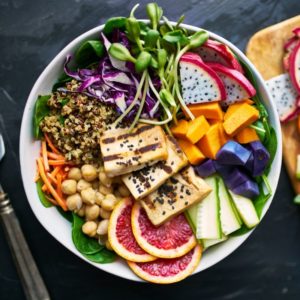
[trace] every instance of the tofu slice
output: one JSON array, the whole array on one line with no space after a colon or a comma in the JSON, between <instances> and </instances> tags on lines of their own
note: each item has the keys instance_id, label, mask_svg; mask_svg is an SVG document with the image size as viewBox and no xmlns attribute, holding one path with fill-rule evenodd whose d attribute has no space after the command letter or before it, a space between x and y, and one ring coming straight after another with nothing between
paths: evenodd
<instances>
[{"instance_id":1,"label":"tofu slice","mask_svg":"<svg viewBox=\"0 0 300 300\"><path fill-rule=\"evenodd\" d=\"M181 169L188 164L187 158L179 146L176 140L172 136L167 136L166 141L168 153L168 157L166 161L161 161L156 164L142 169L129 174L123 175L122 178L123 181L130 191L133 196L136 200L143 198L158 188L169 178L175 174Z\"/></svg>"},{"instance_id":2,"label":"tofu slice","mask_svg":"<svg viewBox=\"0 0 300 300\"><path fill-rule=\"evenodd\" d=\"M211 187L201 178L196 175L193 168L189 166L177 174L172 177L155 191L143 199L141 200L141 204L145 210L151 222L156 226L160 225L172 217L180 213L192 205L199 202L211 192Z\"/></svg>"},{"instance_id":3,"label":"tofu slice","mask_svg":"<svg viewBox=\"0 0 300 300\"><path fill-rule=\"evenodd\" d=\"M143 168L146 166L152 165L162 160L166 160L168 155L165 135L161 127L145 124L140 124L130 133L128 132L128 128L114 128L106 130L103 134L100 140L100 147L101 149L105 172L111 177L126 174Z\"/></svg>"}]
</instances>

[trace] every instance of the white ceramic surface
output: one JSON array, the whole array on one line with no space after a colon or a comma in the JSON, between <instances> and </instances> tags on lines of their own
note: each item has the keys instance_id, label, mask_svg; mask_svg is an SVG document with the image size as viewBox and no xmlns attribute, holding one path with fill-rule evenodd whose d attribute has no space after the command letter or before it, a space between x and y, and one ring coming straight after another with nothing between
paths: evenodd
<instances>
[{"instance_id":1,"label":"white ceramic surface","mask_svg":"<svg viewBox=\"0 0 300 300\"><path fill-rule=\"evenodd\" d=\"M54 58L42 73L36 82L31 91L27 101L23 116L20 138L20 158L22 178L26 194L30 205L35 215L39 221L48 232L62 244L72 252L87 262L102 270L130 280L141 281L132 272L124 261L120 259L113 263L109 264L97 264L89 261L80 254L73 245L71 237L71 225L59 214L55 208L46 208L39 202L35 184L33 180L36 172L36 166L35 159L39 156L40 142L34 140L32 134L32 118L34 109L34 105L38 95L49 94L54 83L63 70L63 63L67 54L71 53L85 40L92 38L98 38L103 26L99 26L85 33L78 37L70 43ZM243 53L231 43L216 34L209 33L211 37L227 45L245 62L250 66L255 76L263 99L270 116L270 122L276 131L278 140L278 148L269 177L270 185L274 189L273 194L274 196L277 185L281 168L282 144L280 125L274 105L271 101L262 77ZM239 247L249 236L253 230L243 236L231 238L225 242L214 247L205 252L201 261L198 267L194 273L202 271L214 265L226 257ZM262 215L265 215L272 201L273 195L268 201L264 208ZM201 29L193 26L181 25L192 32Z\"/></svg>"}]
</instances>

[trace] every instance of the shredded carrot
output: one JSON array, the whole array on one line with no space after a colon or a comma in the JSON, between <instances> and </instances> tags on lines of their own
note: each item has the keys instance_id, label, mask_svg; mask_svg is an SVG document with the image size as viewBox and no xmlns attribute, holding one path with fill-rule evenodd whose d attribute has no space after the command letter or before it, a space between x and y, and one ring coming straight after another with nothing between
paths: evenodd
<instances>
[{"instance_id":1,"label":"shredded carrot","mask_svg":"<svg viewBox=\"0 0 300 300\"><path fill-rule=\"evenodd\" d=\"M40 177L37 164L36 165L36 172L34 180L34 182L37 182L40 178Z\"/></svg>"},{"instance_id":2,"label":"shredded carrot","mask_svg":"<svg viewBox=\"0 0 300 300\"><path fill-rule=\"evenodd\" d=\"M51 182L57 185L57 181L56 177L55 177L50 173L48 173L46 174L48 178L49 178Z\"/></svg>"},{"instance_id":3,"label":"shredded carrot","mask_svg":"<svg viewBox=\"0 0 300 300\"><path fill-rule=\"evenodd\" d=\"M57 202L62 208L65 211L67 211L67 207L65 202L63 198L59 196L57 192L53 187L50 182L45 172L44 166L42 161L42 157L37 159L39 171L41 177L43 181L47 187L50 193Z\"/></svg>"},{"instance_id":4,"label":"shredded carrot","mask_svg":"<svg viewBox=\"0 0 300 300\"><path fill-rule=\"evenodd\" d=\"M61 167L60 166L56 166L58 167L55 167L53 171L49 174L51 174L51 177L56 178L57 173L61 171ZM47 188L45 184L42 186L42 190L44 191L47 191Z\"/></svg>"},{"instance_id":5,"label":"shredded carrot","mask_svg":"<svg viewBox=\"0 0 300 300\"><path fill-rule=\"evenodd\" d=\"M55 153L58 154L60 154L59 150L56 148L46 133L44 133L44 136L50 149Z\"/></svg>"},{"instance_id":6,"label":"shredded carrot","mask_svg":"<svg viewBox=\"0 0 300 300\"><path fill-rule=\"evenodd\" d=\"M47 155L48 157L52 159L57 159L64 160L65 159L64 156L54 153L55 152L49 152L48 150Z\"/></svg>"},{"instance_id":7,"label":"shredded carrot","mask_svg":"<svg viewBox=\"0 0 300 300\"><path fill-rule=\"evenodd\" d=\"M66 164L66 161L64 160L50 160L48 161L49 165L54 166L62 166Z\"/></svg>"},{"instance_id":8,"label":"shredded carrot","mask_svg":"<svg viewBox=\"0 0 300 300\"><path fill-rule=\"evenodd\" d=\"M45 192L47 192L48 194L49 191L46 185L44 184L42 187L42 191Z\"/></svg>"},{"instance_id":9,"label":"shredded carrot","mask_svg":"<svg viewBox=\"0 0 300 300\"><path fill-rule=\"evenodd\" d=\"M58 173L57 176L57 188L56 190L58 194L61 198L63 197L62 192L62 177L61 173Z\"/></svg>"},{"instance_id":10,"label":"shredded carrot","mask_svg":"<svg viewBox=\"0 0 300 300\"><path fill-rule=\"evenodd\" d=\"M53 205L58 206L58 203L52 198L46 195L45 194L46 199L53 204Z\"/></svg>"},{"instance_id":11,"label":"shredded carrot","mask_svg":"<svg viewBox=\"0 0 300 300\"><path fill-rule=\"evenodd\" d=\"M43 160L44 164L45 170L48 171L50 170L48 162L47 152L47 148L46 141L43 140L41 145L43 146L41 148Z\"/></svg>"}]
</instances>

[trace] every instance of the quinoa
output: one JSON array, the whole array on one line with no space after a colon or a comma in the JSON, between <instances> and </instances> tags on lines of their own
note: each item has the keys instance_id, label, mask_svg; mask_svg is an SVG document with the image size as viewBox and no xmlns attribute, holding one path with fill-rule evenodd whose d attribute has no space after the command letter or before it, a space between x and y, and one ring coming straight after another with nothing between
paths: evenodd
<instances>
[{"instance_id":1,"label":"quinoa","mask_svg":"<svg viewBox=\"0 0 300 300\"><path fill-rule=\"evenodd\" d=\"M50 114L44 118L40 124L41 130L48 134L54 144L65 156L67 160L77 164L90 163L99 163L100 153L99 139L106 127L114 121L116 117L113 108L102 103L97 99L89 97L81 93L57 92L52 93L48 101L48 105L50 109ZM73 91L77 89L78 85L76 81L72 79L71 83L67 83L67 89Z\"/></svg>"}]
</instances>

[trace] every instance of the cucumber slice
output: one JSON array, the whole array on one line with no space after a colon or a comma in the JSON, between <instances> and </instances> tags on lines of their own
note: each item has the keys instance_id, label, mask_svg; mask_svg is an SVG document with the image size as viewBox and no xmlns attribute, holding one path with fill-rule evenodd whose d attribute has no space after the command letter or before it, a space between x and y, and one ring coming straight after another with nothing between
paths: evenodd
<instances>
[{"instance_id":1,"label":"cucumber slice","mask_svg":"<svg viewBox=\"0 0 300 300\"><path fill-rule=\"evenodd\" d=\"M252 201L249 199L239 195L234 194L230 190L230 194L233 201L241 218L246 226L246 227L251 228L255 227L259 222L259 218L256 211Z\"/></svg>"},{"instance_id":2,"label":"cucumber slice","mask_svg":"<svg viewBox=\"0 0 300 300\"><path fill-rule=\"evenodd\" d=\"M222 235L220 223L219 207L218 190L218 182L216 177L209 177L205 179L205 180L208 185L213 189L208 196L201 201L198 205L197 220L197 224L196 237L199 239L220 239Z\"/></svg>"},{"instance_id":3,"label":"cucumber slice","mask_svg":"<svg viewBox=\"0 0 300 300\"><path fill-rule=\"evenodd\" d=\"M197 224L197 220L198 204L195 204L190 207L185 211L185 215L189 223L192 228L194 233L196 234Z\"/></svg>"},{"instance_id":4,"label":"cucumber slice","mask_svg":"<svg viewBox=\"0 0 300 300\"><path fill-rule=\"evenodd\" d=\"M296 178L299 179L300 179L300 155L297 155L297 159L296 172Z\"/></svg>"},{"instance_id":5,"label":"cucumber slice","mask_svg":"<svg viewBox=\"0 0 300 300\"><path fill-rule=\"evenodd\" d=\"M202 244L204 248L204 250L212 246L220 243L228 239L228 237L224 235L219 239L205 239L201 240L202 242Z\"/></svg>"},{"instance_id":6,"label":"cucumber slice","mask_svg":"<svg viewBox=\"0 0 300 300\"><path fill-rule=\"evenodd\" d=\"M222 179L220 177L218 180L219 185L218 188L218 193L220 204L220 218L222 231L224 235L228 235L233 232L241 228L241 223L242 223L240 218L239 217L231 200L226 187Z\"/></svg>"}]
</instances>

